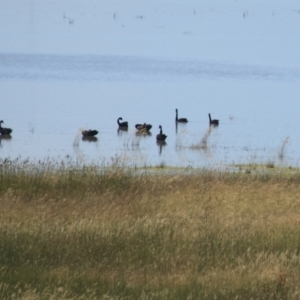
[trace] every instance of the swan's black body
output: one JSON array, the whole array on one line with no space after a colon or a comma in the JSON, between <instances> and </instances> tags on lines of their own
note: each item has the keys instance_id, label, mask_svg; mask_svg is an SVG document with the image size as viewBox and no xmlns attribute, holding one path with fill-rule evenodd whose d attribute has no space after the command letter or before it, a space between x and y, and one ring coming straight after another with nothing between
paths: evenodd
<instances>
[{"instance_id":1,"label":"swan's black body","mask_svg":"<svg viewBox=\"0 0 300 300\"><path fill-rule=\"evenodd\" d=\"M167 135L163 134L162 127L163 126L159 125L160 132L159 135L158 133L156 137L157 141L165 141L167 137Z\"/></svg>"},{"instance_id":2,"label":"swan's black body","mask_svg":"<svg viewBox=\"0 0 300 300\"><path fill-rule=\"evenodd\" d=\"M120 122L120 120L123 120L121 116L120 118L118 118L117 122L119 126L119 128L128 128L128 122L124 121L125 122Z\"/></svg>"},{"instance_id":3,"label":"swan's black body","mask_svg":"<svg viewBox=\"0 0 300 300\"><path fill-rule=\"evenodd\" d=\"M12 129L8 128L3 128L1 125L1 124L5 122L2 120L1 119L0 124L0 134L4 136L6 135L10 135L12 131Z\"/></svg>"},{"instance_id":4,"label":"swan's black body","mask_svg":"<svg viewBox=\"0 0 300 300\"><path fill-rule=\"evenodd\" d=\"M147 131L147 132L151 130L152 126L153 125L149 124L143 123L145 124L136 124L135 127L138 131Z\"/></svg>"},{"instance_id":5,"label":"swan's black body","mask_svg":"<svg viewBox=\"0 0 300 300\"><path fill-rule=\"evenodd\" d=\"M175 121L178 123L186 123L189 121L185 118L178 118L178 109L176 109L176 114Z\"/></svg>"},{"instance_id":6,"label":"swan's black body","mask_svg":"<svg viewBox=\"0 0 300 300\"><path fill-rule=\"evenodd\" d=\"M209 114L209 122L210 126L218 126L219 124L219 120L215 119L211 119L211 116L209 112L208 116Z\"/></svg>"},{"instance_id":7,"label":"swan's black body","mask_svg":"<svg viewBox=\"0 0 300 300\"><path fill-rule=\"evenodd\" d=\"M83 138L84 137L92 137L98 134L98 131L96 130L84 130L86 131L82 131Z\"/></svg>"}]
</instances>

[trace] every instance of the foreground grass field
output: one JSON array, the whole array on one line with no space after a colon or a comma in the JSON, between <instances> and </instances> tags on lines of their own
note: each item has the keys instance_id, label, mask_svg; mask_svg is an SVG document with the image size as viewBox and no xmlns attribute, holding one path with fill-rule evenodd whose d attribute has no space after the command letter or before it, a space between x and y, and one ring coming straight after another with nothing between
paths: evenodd
<instances>
[{"instance_id":1,"label":"foreground grass field","mask_svg":"<svg viewBox=\"0 0 300 300\"><path fill-rule=\"evenodd\" d=\"M237 173L206 171L143 172L115 167L76 167L63 164L18 162L5 160L0 165L0 299L250 299L300 299L300 172L275 171L256 174L241 171Z\"/></svg>"}]
</instances>

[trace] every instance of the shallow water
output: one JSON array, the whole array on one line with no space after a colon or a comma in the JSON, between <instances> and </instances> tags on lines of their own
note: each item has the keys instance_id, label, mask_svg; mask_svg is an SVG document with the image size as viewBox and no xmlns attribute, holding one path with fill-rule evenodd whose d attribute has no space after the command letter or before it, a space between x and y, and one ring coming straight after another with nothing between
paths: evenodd
<instances>
[{"instance_id":1,"label":"shallow water","mask_svg":"<svg viewBox=\"0 0 300 300\"><path fill-rule=\"evenodd\" d=\"M5 120L3 126L13 128L12 139L1 139L0 157L40 159L69 157L82 162L112 162L119 156L124 163L131 165L166 165L220 168L232 163L269 163L298 166L300 149L297 112L299 95L300 64L296 45L299 39L294 28L300 25L300 20L295 1L270 2L271 6L264 7L251 1L224 6L221 1L201 3L189 2L183 7L179 0L175 6L168 2L155 2L126 7L119 1L98 3L90 0L83 8L78 1L53 2L23 1L17 10L13 9L14 2L4 1L5 7L0 19L0 94L2 107L0 119ZM137 136L133 125L146 122L153 125L150 136ZM95 141L83 141L80 129L97 129L99 133ZM168 136L165 145L157 144L155 139L160 124ZM129 122L129 131L118 131L117 120L118 116ZM208 112L220 121L220 126L210 130L208 124ZM179 108L179 117L188 117L189 123L175 125L175 108Z\"/></svg>"}]
</instances>

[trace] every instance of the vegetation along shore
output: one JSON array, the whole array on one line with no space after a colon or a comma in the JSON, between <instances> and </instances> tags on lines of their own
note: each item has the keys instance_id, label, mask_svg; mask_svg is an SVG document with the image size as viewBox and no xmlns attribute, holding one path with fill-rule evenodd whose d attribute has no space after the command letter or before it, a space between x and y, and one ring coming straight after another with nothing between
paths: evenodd
<instances>
[{"instance_id":1,"label":"vegetation along shore","mask_svg":"<svg viewBox=\"0 0 300 300\"><path fill-rule=\"evenodd\" d=\"M151 172L146 168L142 170L117 166L78 166L64 163L0 160L0 299L299 299L300 285L300 170L294 169L267 168L263 171L253 172L250 167L239 167L237 172L198 170L173 170L169 172L162 168Z\"/></svg>"}]
</instances>

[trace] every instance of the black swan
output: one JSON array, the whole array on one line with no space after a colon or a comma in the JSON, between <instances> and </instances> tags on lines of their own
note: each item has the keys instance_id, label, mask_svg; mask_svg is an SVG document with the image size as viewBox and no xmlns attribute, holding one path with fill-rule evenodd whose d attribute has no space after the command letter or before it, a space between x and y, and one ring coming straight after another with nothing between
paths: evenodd
<instances>
[{"instance_id":1,"label":"black swan","mask_svg":"<svg viewBox=\"0 0 300 300\"><path fill-rule=\"evenodd\" d=\"M123 120L121 116L120 118L118 118L117 122L120 128L128 128L128 122L120 122L120 120Z\"/></svg>"},{"instance_id":2,"label":"black swan","mask_svg":"<svg viewBox=\"0 0 300 300\"><path fill-rule=\"evenodd\" d=\"M82 131L83 138L84 137L92 137L98 134L98 131L96 130L86 130Z\"/></svg>"},{"instance_id":3,"label":"black swan","mask_svg":"<svg viewBox=\"0 0 300 300\"><path fill-rule=\"evenodd\" d=\"M0 133L2 135L10 135L12 131L12 129L8 128L3 128L1 125L1 124L5 122L2 120L0 122Z\"/></svg>"},{"instance_id":4,"label":"black swan","mask_svg":"<svg viewBox=\"0 0 300 300\"><path fill-rule=\"evenodd\" d=\"M178 109L176 109L176 116L175 121L179 123L186 123L189 121L185 118L179 118L178 120Z\"/></svg>"},{"instance_id":5,"label":"black swan","mask_svg":"<svg viewBox=\"0 0 300 300\"><path fill-rule=\"evenodd\" d=\"M149 124L143 123L145 124L136 124L135 127L138 131L147 131L145 132L151 131L149 130L153 127L151 126L153 125Z\"/></svg>"},{"instance_id":6,"label":"black swan","mask_svg":"<svg viewBox=\"0 0 300 300\"><path fill-rule=\"evenodd\" d=\"M211 117L210 113L208 114L209 116L209 122L210 126L214 125L212 126L218 126L219 124L219 120L215 119L212 120Z\"/></svg>"},{"instance_id":7,"label":"black swan","mask_svg":"<svg viewBox=\"0 0 300 300\"><path fill-rule=\"evenodd\" d=\"M167 135L163 134L162 127L163 126L159 125L160 132L159 135L158 133L156 137L157 141L165 141L167 137Z\"/></svg>"}]
</instances>

